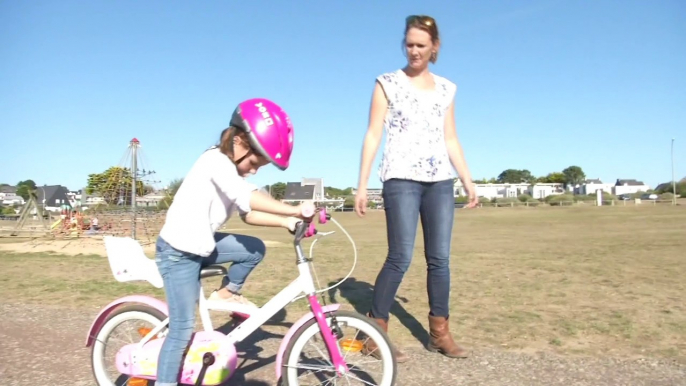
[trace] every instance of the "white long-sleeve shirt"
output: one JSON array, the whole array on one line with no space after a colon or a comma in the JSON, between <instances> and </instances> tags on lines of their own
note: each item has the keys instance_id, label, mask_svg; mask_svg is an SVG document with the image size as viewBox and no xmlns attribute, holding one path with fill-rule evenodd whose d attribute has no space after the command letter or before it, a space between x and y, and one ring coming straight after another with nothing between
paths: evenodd
<instances>
[{"instance_id":1,"label":"white long-sleeve shirt","mask_svg":"<svg viewBox=\"0 0 686 386\"><path fill-rule=\"evenodd\" d=\"M252 192L258 188L254 185L249 183L239 175L233 162L217 148L212 148L201 155L186 176L176 194L167 214L165 223L160 232L160 236L168 243L176 249L202 256L209 256L215 248L214 234L230 217L236 209L242 213L250 212L250 197Z\"/></svg>"}]
</instances>

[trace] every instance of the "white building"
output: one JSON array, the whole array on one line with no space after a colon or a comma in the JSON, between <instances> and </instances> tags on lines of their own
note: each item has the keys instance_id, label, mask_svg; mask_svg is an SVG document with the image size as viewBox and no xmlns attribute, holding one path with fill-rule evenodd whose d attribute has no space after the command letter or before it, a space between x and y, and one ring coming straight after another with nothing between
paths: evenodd
<instances>
[{"instance_id":1,"label":"white building","mask_svg":"<svg viewBox=\"0 0 686 386\"><path fill-rule=\"evenodd\" d=\"M614 186L614 194L618 196L626 194L633 194L639 192L646 192L651 189L649 186L640 181L633 179L618 179Z\"/></svg>"},{"instance_id":2,"label":"white building","mask_svg":"<svg viewBox=\"0 0 686 386\"><path fill-rule=\"evenodd\" d=\"M559 195L565 193L564 184L560 183L537 183L533 185L530 185L527 193L534 198L539 200L551 195Z\"/></svg>"},{"instance_id":3,"label":"white building","mask_svg":"<svg viewBox=\"0 0 686 386\"><path fill-rule=\"evenodd\" d=\"M574 194L585 195L595 194L599 190L611 194L613 191L614 184L608 183L604 183L599 179L588 179L581 185L577 185L574 189Z\"/></svg>"},{"instance_id":4,"label":"white building","mask_svg":"<svg viewBox=\"0 0 686 386\"><path fill-rule=\"evenodd\" d=\"M316 201L322 201L326 199L325 195L325 191L323 182L323 178L302 178L301 186L305 186L310 185L314 186L314 195L313 199Z\"/></svg>"},{"instance_id":5,"label":"white building","mask_svg":"<svg viewBox=\"0 0 686 386\"><path fill-rule=\"evenodd\" d=\"M383 203L382 189L380 188L368 188L367 191L367 198L368 202L373 202L377 204L379 204ZM357 189L353 188L352 191L354 197L357 193Z\"/></svg>"},{"instance_id":6,"label":"white building","mask_svg":"<svg viewBox=\"0 0 686 386\"><path fill-rule=\"evenodd\" d=\"M475 184L476 192L477 197L482 197L491 199L493 198L518 197L519 195L528 193L528 190L530 185L525 183L513 184L506 183L504 184L494 183L496 184L487 183L489 184ZM454 183L454 197L467 195L461 180L457 179Z\"/></svg>"},{"instance_id":7,"label":"white building","mask_svg":"<svg viewBox=\"0 0 686 386\"><path fill-rule=\"evenodd\" d=\"M0 204L5 205L22 205L25 203L24 199L16 194L16 187L10 186L4 186L0 188Z\"/></svg>"},{"instance_id":8,"label":"white building","mask_svg":"<svg viewBox=\"0 0 686 386\"><path fill-rule=\"evenodd\" d=\"M141 197L136 197L136 203L137 207L158 207L159 203L169 197L168 193L164 189L159 191L155 191L145 195Z\"/></svg>"}]
</instances>

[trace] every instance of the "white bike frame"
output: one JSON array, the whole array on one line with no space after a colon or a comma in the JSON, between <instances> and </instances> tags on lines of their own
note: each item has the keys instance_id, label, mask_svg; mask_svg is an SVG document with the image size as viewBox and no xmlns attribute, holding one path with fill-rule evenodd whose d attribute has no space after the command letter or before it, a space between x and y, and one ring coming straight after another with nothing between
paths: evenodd
<instances>
[{"instance_id":1,"label":"white bike frame","mask_svg":"<svg viewBox=\"0 0 686 386\"><path fill-rule=\"evenodd\" d=\"M227 339L234 344L245 339L273 316L290 303L298 299L303 295L307 296L315 294L316 290L309 265L310 260L305 257L301 245L297 244L295 248L297 256L297 264L299 276L260 308L236 303L210 301L205 297L202 285L200 286L198 308L204 331L213 331L214 327L209 312L211 310L229 312L233 311L248 314L249 318L227 334ZM168 325L170 318L166 319L151 331L137 344L141 347Z\"/></svg>"}]
</instances>

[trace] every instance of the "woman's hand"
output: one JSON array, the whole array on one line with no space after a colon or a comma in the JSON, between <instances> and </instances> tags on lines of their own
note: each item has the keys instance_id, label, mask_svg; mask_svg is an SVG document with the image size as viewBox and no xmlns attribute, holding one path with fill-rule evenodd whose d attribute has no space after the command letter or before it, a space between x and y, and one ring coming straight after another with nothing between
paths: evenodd
<instances>
[{"instance_id":1,"label":"woman's hand","mask_svg":"<svg viewBox=\"0 0 686 386\"><path fill-rule=\"evenodd\" d=\"M359 217L363 217L365 215L368 203L367 202L367 189L358 189L355 198L354 210Z\"/></svg>"},{"instance_id":2,"label":"woman's hand","mask_svg":"<svg viewBox=\"0 0 686 386\"><path fill-rule=\"evenodd\" d=\"M476 194L476 190L475 185L470 180L468 184L464 184L466 192L467 192L469 201L468 202L465 206L465 208L473 208L477 206L479 202L478 198Z\"/></svg>"}]
</instances>

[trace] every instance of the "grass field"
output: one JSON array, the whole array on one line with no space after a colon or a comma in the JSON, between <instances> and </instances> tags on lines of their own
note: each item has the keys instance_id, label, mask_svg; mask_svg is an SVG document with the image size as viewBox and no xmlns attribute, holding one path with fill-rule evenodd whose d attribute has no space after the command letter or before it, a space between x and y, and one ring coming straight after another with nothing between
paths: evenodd
<instances>
[{"instance_id":1,"label":"grass field","mask_svg":"<svg viewBox=\"0 0 686 386\"><path fill-rule=\"evenodd\" d=\"M632 207L542 208L457 210L451 261L452 269L451 326L458 340L470 348L495 347L523 351L546 350L567 354L670 357L686 363L686 208L668 206ZM0 287L6 301L41 304L56 303L95 315L96 310L115 298L129 293L144 292L163 298L163 293L147 285L118 283L112 278L106 259L98 256L69 256L46 253L29 254L0 251ZM365 220L348 213L333 213L356 240L359 253L358 265L351 278L327 297L364 313L369 308L373 283L386 254L384 212L371 212ZM419 345L427 339L428 314L422 239L419 231L413 263L399 291L391 322L391 336L401 345ZM281 230L250 227L232 219L227 227L271 241L266 260L254 271L244 291L247 296L261 305L297 275L289 234ZM319 241L315 250L315 264L322 286L326 286L347 274L352 262L352 249L342 233ZM286 320L294 320L307 309L303 300L288 307ZM206 288L217 286L218 278L207 280ZM336 225L330 224L320 229L333 230Z\"/></svg>"}]
</instances>

